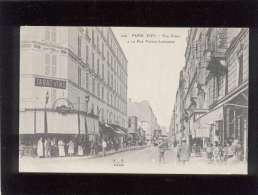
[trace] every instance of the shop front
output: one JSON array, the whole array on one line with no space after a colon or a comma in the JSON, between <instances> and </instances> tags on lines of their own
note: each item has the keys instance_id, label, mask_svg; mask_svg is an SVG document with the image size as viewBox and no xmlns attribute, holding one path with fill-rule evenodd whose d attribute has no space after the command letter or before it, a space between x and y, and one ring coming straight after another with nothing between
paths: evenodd
<instances>
[{"instance_id":1,"label":"shop front","mask_svg":"<svg viewBox=\"0 0 258 195\"><path fill-rule=\"evenodd\" d=\"M125 129L119 126L114 124L100 123L101 135L102 139L104 139L107 143L107 150L116 150L124 148L126 143L126 138L127 134L125 131Z\"/></svg>"},{"instance_id":2,"label":"shop front","mask_svg":"<svg viewBox=\"0 0 258 195\"><path fill-rule=\"evenodd\" d=\"M92 140L96 140L99 134L98 118L96 116L87 114L84 112L73 111L65 112L61 112L55 109L27 109L20 112L19 136L20 142L20 155L23 156L25 155L36 156L36 152L39 140L43 141L43 153L46 154L46 145L56 146L61 142L64 146L65 154L67 154L68 147L68 143L72 141L74 145L74 155L78 154L78 147L88 147L87 141ZM57 152L52 152L56 154L51 156L58 156Z\"/></svg>"},{"instance_id":3,"label":"shop front","mask_svg":"<svg viewBox=\"0 0 258 195\"><path fill-rule=\"evenodd\" d=\"M223 127L223 108L222 106L218 108L210 111L202 115L194 121L194 126L192 134L194 142L196 142L196 144L200 145L201 148L205 148L209 142L210 143L215 144L216 142L220 144L222 143Z\"/></svg>"},{"instance_id":4,"label":"shop front","mask_svg":"<svg viewBox=\"0 0 258 195\"><path fill-rule=\"evenodd\" d=\"M224 105L225 113L225 126L226 128L224 133L225 141L225 142L230 143L231 143L235 140L237 140L241 146L243 153L243 154L242 158L247 159L247 155L248 151L247 152L248 138L248 93L247 89L243 91L229 101Z\"/></svg>"}]
</instances>

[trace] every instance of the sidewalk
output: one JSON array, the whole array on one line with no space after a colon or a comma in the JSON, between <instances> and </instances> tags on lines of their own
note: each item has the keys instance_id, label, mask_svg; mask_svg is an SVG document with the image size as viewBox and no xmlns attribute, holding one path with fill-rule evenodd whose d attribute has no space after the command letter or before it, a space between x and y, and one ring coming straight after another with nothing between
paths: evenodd
<instances>
[{"instance_id":1,"label":"sidewalk","mask_svg":"<svg viewBox=\"0 0 258 195\"><path fill-rule=\"evenodd\" d=\"M61 156L56 157L40 158L43 159L65 159L63 160L68 159L74 158L91 159L105 157L108 156L119 153L124 152L136 150L139 150L149 147L148 145L143 145L145 146L134 146L121 149L116 150L112 150L106 151L106 152L105 156L103 156L103 154L101 150L97 155L81 155L83 156L77 155L73 156L69 156L59 157ZM25 156L21 157L18 157L22 159L23 158L32 158L34 159L38 157L32 157Z\"/></svg>"}]
</instances>

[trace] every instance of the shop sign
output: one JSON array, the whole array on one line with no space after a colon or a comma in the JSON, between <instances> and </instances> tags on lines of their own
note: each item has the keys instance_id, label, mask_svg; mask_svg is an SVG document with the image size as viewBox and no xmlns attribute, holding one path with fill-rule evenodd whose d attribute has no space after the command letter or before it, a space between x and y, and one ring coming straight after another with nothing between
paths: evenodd
<instances>
[{"instance_id":1,"label":"shop sign","mask_svg":"<svg viewBox=\"0 0 258 195\"><path fill-rule=\"evenodd\" d=\"M35 86L44 87L49 87L62 89L66 89L66 81L60 80L51 79L41 78L36 77L35 80Z\"/></svg>"},{"instance_id":2,"label":"shop sign","mask_svg":"<svg viewBox=\"0 0 258 195\"><path fill-rule=\"evenodd\" d=\"M58 112L62 114L66 114L70 112L71 112L72 108L71 110L71 107L70 107L64 105L56 107L57 112Z\"/></svg>"}]
</instances>

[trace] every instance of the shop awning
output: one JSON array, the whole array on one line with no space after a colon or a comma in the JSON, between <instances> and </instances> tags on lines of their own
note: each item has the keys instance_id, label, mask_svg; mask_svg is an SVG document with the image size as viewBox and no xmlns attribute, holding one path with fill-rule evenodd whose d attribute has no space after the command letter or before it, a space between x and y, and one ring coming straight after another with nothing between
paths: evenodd
<instances>
[{"instance_id":1,"label":"shop awning","mask_svg":"<svg viewBox=\"0 0 258 195\"><path fill-rule=\"evenodd\" d=\"M123 131L121 127L117 125L111 124L110 127L111 125L114 130L115 128L116 133L122 135L126 135L126 132L125 134L124 129Z\"/></svg>"},{"instance_id":2,"label":"shop awning","mask_svg":"<svg viewBox=\"0 0 258 195\"><path fill-rule=\"evenodd\" d=\"M203 115L194 122L194 127L192 133L193 136L200 137L209 137L209 134L210 126L215 124L217 122L215 121L223 120L223 107L220 107L207 113Z\"/></svg>"},{"instance_id":3,"label":"shop awning","mask_svg":"<svg viewBox=\"0 0 258 195\"><path fill-rule=\"evenodd\" d=\"M105 123L106 124L100 124L102 133L110 133L118 135L126 135L126 133L121 130L113 125Z\"/></svg>"},{"instance_id":4,"label":"shop awning","mask_svg":"<svg viewBox=\"0 0 258 195\"><path fill-rule=\"evenodd\" d=\"M193 135L193 137L207 137L208 139L209 135L209 129L207 128L197 128L199 129L195 129L195 131Z\"/></svg>"}]
</instances>

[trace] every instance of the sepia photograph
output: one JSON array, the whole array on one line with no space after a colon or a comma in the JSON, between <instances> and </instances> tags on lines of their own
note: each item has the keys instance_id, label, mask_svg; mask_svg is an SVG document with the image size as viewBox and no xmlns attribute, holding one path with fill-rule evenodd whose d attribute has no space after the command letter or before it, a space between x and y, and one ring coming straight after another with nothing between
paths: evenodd
<instances>
[{"instance_id":1,"label":"sepia photograph","mask_svg":"<svg viewBox=\"0 0 258 195\"><path fill-rule=\"evenodd\" d=\"M249 28L237 28L153 27L53 26L20 26L20 33L19 140L19 172L60 173L114 173L137 174L235 174L246 175L248 168L248 132L249 66Z\"/></svg>"}]
</instances>

